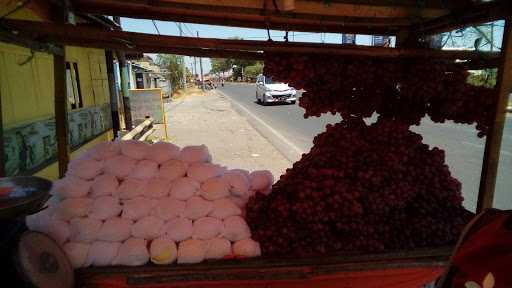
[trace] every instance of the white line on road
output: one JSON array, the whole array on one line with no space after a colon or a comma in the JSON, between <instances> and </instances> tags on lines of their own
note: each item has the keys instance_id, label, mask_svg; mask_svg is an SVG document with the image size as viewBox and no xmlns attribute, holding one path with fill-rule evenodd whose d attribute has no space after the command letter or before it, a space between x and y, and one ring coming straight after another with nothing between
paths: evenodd
<instances>
[{"instance_id":1,"label":"white line on road","mask_svg":"<svg viewBox=\"0 0 512 288\"><path fill-rule=\"evenodd\" d=\"M484 145L472 143L467 141L462 141L462 144L469 146L480 148L484 148Z\"/></svg>"},{"instance_id":2,"label":"white line on road","mask_svg":"<svg viewBox=\"0 0 512 288\"><path fill-rule=\"evenodd\" d=\"M293 151L284 151L279 147L275 147L289 160L293 162L297 161L305 151L301 150L300 148L290 141L279 132L273 128L245 107L237 102L225 93L217 90L216 92L222 95L231 100L229 101L254 121L261 125L279 141L283 143L288 149ZM255 129L256 129L275 146L284 146L279 143L274 143L269 135L265 135L265 131L260 130L261 127L257 125L253 125Z\"/></svg>"}]
</instances>

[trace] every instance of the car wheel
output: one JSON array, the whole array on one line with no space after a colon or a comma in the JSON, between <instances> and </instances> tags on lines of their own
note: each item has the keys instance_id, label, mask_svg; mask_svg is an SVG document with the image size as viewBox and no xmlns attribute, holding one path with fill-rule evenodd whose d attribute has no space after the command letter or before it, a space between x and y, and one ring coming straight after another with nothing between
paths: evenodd
<instances>
[{"instance_id":1,"label":"car wheel","mask_svg":"<svg viewBox=\"0 0 512 288\"><path fill-rule=\"evenodd\" d=\"M294 105L296 102L296 100L292 100L290 103L290 104Z\"/></svg>"},{"instance_id":2,"label":"car wheel","mask_svg":"<svg viewBox=\"0 0 512 288\"><path fill-rule=\"evenodd\" d=\"M259 105L261 102L260 97L259 99L258 94L256 91L256 100Z\"/></svg>"},{"instance_id":3,"label":"car wheel","mask_svg":"<svg viewBox=\"0 0 512 288\"><path fill-rule=\"evenodd\" d=\"M266 106L268 103L265 98L265 96L263 96L262 99L261 104L264 106Z\"/></svg>"}]
</instances>

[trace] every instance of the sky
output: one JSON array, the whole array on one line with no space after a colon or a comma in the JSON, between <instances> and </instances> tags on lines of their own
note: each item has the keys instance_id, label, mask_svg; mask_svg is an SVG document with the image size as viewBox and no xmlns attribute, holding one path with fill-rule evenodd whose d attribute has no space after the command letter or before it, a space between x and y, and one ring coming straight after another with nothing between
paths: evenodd
<instances>
[{"instance_id":1,"label":"sky","mask_svg":"<svg viewBox=\"0 0 512 288\"><path fill-rule=\"evenodd\" d=\"M182 25L184 36L195 37L198 31L200 37L209 38L216 38L225 39L236 36L248 40L268 40L267 31L262 29L254 29L207 25L186 23ZM303 42L334 43L341 43L342 34L326 33L289 32L289 41ZM141 19L122 18L121 22L123 30L127 31L154 34L158 34L154 24L151 20ZM171 35L175 36L179 35L178 23L174 22L160 21L155 21L156 26L161 35ZM368 35L357 35L356 40L356 44L361 45L371 45L371 37ZM280 31L270 30L271 38L275 41L283 41L285 31ZM209 72L211 68L211 64L208 58L203 58L203 68L205 73ZM193 57L186 56L187 67L190 69L193 64ZM155 54L148 54L154 58Z\"/></svg>"},{"instance_id":2,"label":"sky","mask_svg":"<svg viewBox=\"0 0 512 288\"><path fill-rule=\"evenodd\" d=\"M225 39L233 37L240 37L247 40L268 40L267 31L263 29L255 29L208 25L184 23L182 26L184 36L195 37L198 31L200 37ZM179 36L179 24L175 22L163 21L154 20L154 24L151 20L141 19L122 18L121 22L123 30L127 31L154 34L168 35ZM294 32L289 32L289 41L303 42L332 43L341 43L342 34L328 33ZM473 49L474 39L479 36L469 29L463 34L454 31L449 39L445 34L446 47L463 47ZM496 47L501 47L502 35L503 31L504 21L496 21L494 31L494 42ZM356 38L356 44L361 45L371 45L371 36L358 34ZM284 41L285 31L270 30L271 40L278 41ZM209 72L211 68L211 64L209 58L203 58L203 70L205 74ZM186 56L185 60L188 68L191 69L193 64L193 57ZM480 48L483 50L489 50L488 46ZM152 58L156 58L156 54L149 54ZM394 46L394 38L392 38L391 45ZM199 69L199 61L197 61L197 69ZM458 37L461 35L466 35L463 37Z\"/></svg>"}]
</instances>

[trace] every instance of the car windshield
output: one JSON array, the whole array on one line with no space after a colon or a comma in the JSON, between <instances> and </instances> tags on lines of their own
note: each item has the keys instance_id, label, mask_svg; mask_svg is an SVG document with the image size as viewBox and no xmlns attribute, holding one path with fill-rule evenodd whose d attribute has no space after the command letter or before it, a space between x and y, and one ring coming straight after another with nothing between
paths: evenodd
<instances>
[{"instance_id":1,"label":"car windshield","mask_svg":"<svg viewBox=\"0 0 512 288\"><path fill-rule=\"evenodd\" d=\"M269 77L265 76L265 84L282 84L282 82L278 82L273 80L272 77Z\"/></svg>"}]
</instances>

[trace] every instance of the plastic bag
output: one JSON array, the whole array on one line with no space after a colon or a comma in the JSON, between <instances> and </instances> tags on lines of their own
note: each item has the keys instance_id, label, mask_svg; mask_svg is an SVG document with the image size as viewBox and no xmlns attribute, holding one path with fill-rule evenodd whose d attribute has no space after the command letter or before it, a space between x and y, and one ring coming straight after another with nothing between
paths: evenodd
<instances>
[{"instance_id":1,"label":"plastic bag","mask_svg":"<svg viewBox=\"0 0 512 288\"><path fill-rule=\"evenodd\" d=\"M185 177L187 173L188 165L187 163L180 160L170 160L162 164L159 170L158 177L167 179L172 181L179 178L184 177Z\"/></svg>"},{"instance_id":2,"label":"plastic bag","mask_svg":"<svg viewBox=\"0 0 512 288\"><path fill-rule=\"evenodd\" d=\"M85 267L86 262L89 249L90 249L90 244L88 243L74 242L69 242L65 244L64 243L63 249L69 260L72 267L76 269L78 268Z\"/></svg>"},{"instance_id":3,"label":"plastic bag","mask_svg":"<svg viewBox=\"0 0 512 288\"><path fill-rule=\"evenodd\" d=\"M213 209L209 216L214 217L220 219L224 219L231 216L241 215L242 213L241 209L230 199L228 198L224 198L213 201Z\"/></svg>"},{"instance_id":4,"label":"plastic bag","mask_svg":"<svg viewBox=\"0 0 512 288\"><path fill-rule=\"evenodd\" d=\"M192 237L193 239L208 240L216 237L220 235L223 231L223 222L217 218L209 217L204 217L194 221L193 226L193 230Z\"/></svg>"},{"instance_id":5,"label":"plastic bag","mask_svg":"<svg viewBox=\"0 0 512 288\"><path fill-rule=\"evenodd\" d=\"M103 220L117 216L119 216L122 210L122 206L121 206L118 198L110 196L102 196L104 197L99 197L95 199L92 205L88 214L88 217L94 219Z\"/></svg>"},{"instance_id":6,"label":"plastic bag","mask_svg":"<svg viewBox=\"0 0 512 288\"><path fill-rule=\"evenodd\" d=\"M146 264L149 260L149 253L147 247L147 241L143 239L134 238L130 238L124 242L120 247L117 255L112 263L114 265L137 266Z\"/></svg>"},{"instance_id":7,"label":"plastic bag","mask_svg":"<svg viewBox=\"0 0 512 288\"><path fill-rule=\"evenodd\" d=\"M207 241L207 249L205 254L205 258L208 259L221 259L226 257L230 257L233 253L232 252L231 242L228 240L224 238L214 238Z\"/></svg>"},{"instance_id":8,"label":"plastic bag","mask_svg":"<svg viewBox=\"0 0 512 288\"><path fill-rule=\"evenodd\" d=\"M58 206L55 211L55 218L66 221L70 220L72 218L84 216L88 214L93 201L92 199L88 198L70 198L64 200L58 204Z\"/></svg>"},{"instance_id":9,"label":"plastic bag","mask_svg":"<svg viewBox=\"0 0 512 288\"><path fill-rule=\"evenodd\" d=\"M145 190L147 186L147 181L145 181L133 179L128 178L122 182L114 196L118 196L121 199L132 199L137 197L142 196L145 194Z\"/></svg>"},{"instance_id":10,"label":"plastic bag","mask_svg":"<svg viewBox=\"0 0 512 288\"><path fill-rule=\"evenodd\" d=\"M187 200L184 215L187 218L194 220L207 216L213 209L213 203L212 201L208 201L199 196L195 196Z\"/></svg>"},{"instance_id":11,"label":"plastic bag","mask_svg":"<svg viewBox=\"0 0 512 288\"><path fill-rule=\"evenodd\" d=\"M101 227L97 235L97 239L101 241L117 242L121 242L131 237L131 228L133 224L132 220L119 217L115 217L106 220Z\"/></svg>"},{"instance_id":12,"label":"plastic bag","mask_svg":"<svg viewBox=\"0 0 512 288\"><path fill-rule=\"evenodd\" d=\"M152 211L152 215L153 215L165 221L179 217L183 215L185 210L186 202L169 197L165 197L158 200L158 202Z\"/></svg>"},{"instance_id":13,"label":"plastic bag","mask_svg":"<svg viewBox=\"0 0 512 288\"><path fill-rule=\"evenodd\" d=\"M95 178L91 186L91 197L109 196L112 195L116 194L117 190L119 186L119 183L116 177L112 175L108 174L104 174Z\"/></svg>"},{"instance_id":14,"label":"plastic bag","mask_svg":"<svg viewBox=\"0 0 512 288\"><path fill-rule=\"evenodd\" d=\"M206 199L212 201L218 199L224 198L230 195L229 188L229 183L223 178L218 177L214 178L211 178L205 181L201 186L201 190L200 194Z\"/></svg>"},{"instance_id":15,"label":"plastic bag","mask_svg":"<svg viewBox=\"0 0 512 288\"><path fill-rule=\"evenodd\" d=\"M52 219L49 223L46 230L47 231L43 231L56 241L59 245L61 245L66 242L69 238L71 233L70 226L68 222L60 220L54 219Z\"/></svg>"},{"instance_id":16,"label":"plastic bag","mask_svg":"<svg viewBox=\"0 0 512 288\"><path fill-rule=\"evenodd\" d=\"M192 236L193 229L193 225L191 220L184 218L177 218L169 220L164 226L163 229L165 236L174 241L179 242L187 239Z\"/></svg>"},{"instance_id":17,"label":"plastic bag","mask_svg":"<svg viewBox=\"0 0 512 288\"><path fill-rule=\"evenodd\" d=\"M238 216L230 216L224 220L224 230L222 236L231 241L237 241L249 238L251 237L251 232L249 227L246 222L242 217Z\"/></svg>"},{"instance_id":18,"label":"plastic bag","mask_svg":"<svg viewBox=\"0 0 512 288\"><path fill-rule=\"evenodd\" d=\"M73 162L68 165L68 170L66 176L72 175L83 179L88 180L93 179L103 171L103 162L92 159L87 158L79 160Z\"/></svg>"},{"instance_id":19,"label":"plastic bag","mask_svg":"<svg viewBox=\"0 0 512 288\"><path fill-rule=\"evenodd\" d=\"M131 231L131 235L136 238L142 238L147 240L151 240L159 237L163 234L163 229L164 221L154 216L147 216L140 219L132 226Z\"/></svg>"},{"instance_id":20,"label":"plastic bag","mask_svg":"<svg viewBox=\"0 0 512 288\"><path fill-rule=\"evenodd\" d=\"M70 220L70 231L71 229L70 240L73 242L84 242L89 243L98 240L98 235L102 226L102 222L103 221L89 218L75 218Z\"/></svg>"},{"instance_id":21,"label":"plastic bag","mask_svg":"<svg viewBox=\"0 0 512 288\"><path fill-rule=\"evenodd\" d=\"M153 178L148 181L147 187L146 187L144 196L151 198L161 198L166 197L169 195L170 191L170 182L168 179L162 178Z\"/></svg>"},{"instance_id":22,"label":"plastic bag","mask_svg":"<svg viewBox=\"0 0 512 288\"><path fill-rule=\"evenodd\" d=\"M203 162L210 162L211 160L211 156L207 147L207 146L203 145L199 145L197 146L187 146L182 149L180 153L180 160L190 163Z\"/></svg>"},{"instance_id":23,"label":"plastic bag","mask_svg":"<svg viewBox=\"0 0 512 288\"><path fill-rule=\"evenodd\" d=\"M249 179L250 177L251 188L249 189L256 191L263 191L268 190L268 188L272 186L274 180L273 176L271 172L267 170L257 170L259 171L254 171L250 174Z\"/></svg>"},{"instance_id":24,"label":"plastic bag","mask_svg":"<svg viewBox=\"0 0 512 288\"><path fill-rule=\"evenodd\" d=\"M189 239L180 243L178 248L178 252L177 263L197 263L201 262L205 259L207 247L207 243L205 241L194 239Z\"/></svg>"},{"instance_id":25,"label":"plastic bag","mask_svg":"<svg viewBox=\"0 0 512 288\"><path fill-rule=\"evenodd\" d=\"M122 217L128 219L137 220L149 215L158 202L155 201L155 200L143 197L137 197L132 199L124 201L123 206Z\"/></svg>"},{"instance_id":26,"label":"plastic bag","mask_svg":"<svg viewBox=\"0 0 512 288\"><path fill-rule=\"evenodd\" d=\"M77 198L86 197L91 188L93 182L91 181L84 180L80 178L75 176L69 175L62 179L57 180L53 182L51 194L56 195L63 199L72 198Z\"/></svg>"},{"instance_id":27,"label":"plastic bag","mask_svg":"<svg viewBox=\"0 0 512 288\"><path fill-rule=\"evenodd\" d=\"M178 179L171 183L170 195L174 198L180 200L186 200L190 198L195 195L198 191L200 187L199 183L193 179L188 177L184 177Z\"/></svg>"},{"instance_id":28,"label":"plastic bag","mask_svg":"<svg viewBox=\"0 0 512 288\"><path fill-rule=\"evenodd\" d=\"M121 153L124 155L129 157L133 159L140 160L145 159L146 156L151 147L152 146L144 142L135 140L126 140L124 141L119 141L120 145Z\"/></svg>"},{"instance_id":29,"label":"plastic bag","mask_svg":"<svg viewBox=\"0 0 512 288\"><path fill-rule=\"evenodd\" d=\"M137 161L131 158L124 155L120 155L109 159L105 161L104 170L105 173L115 176L120 179L124 179L135 169Z\"/></svg>"},{"instance_id":30,"label":"plastic bag","mask_svg":"<svg viewBox=\"0 0 512 288\"><path fill-rule=\"evenodd\" d=\"M151 242L150 249L150 259L154 264L163 265L170 264L177 260L177 247L174 241L169 238L165 237L155 239Z\"/></svg>"},{"instance_id":31,"label":"plastic bag","mask_svg":"<svg viewBox=\"0 0 512 288\"><path fill-rule=\"evenodd\" d=\"M96 160L106 160L114 157L119 155L121 152L120 148L119 141L110 141L108 142L102 142L93 147L90 151L91 158L95 159Z\"/></svg>"},{"instance_id":32,"label":"plastic bag","mask_svg":"<svg viewBox=\"0 0 512 288\"><path fill-rule=\"evenodd\" d=\"M158 165L159 164L155 162L150 160L142 160L137 163L137 164L134 170L130 173L128 177L134 179L142 180L146 180L152 178L156 176L159 170Z\"/></svg>"},{"instance_id":33,"label":"plastic bag","mask_svg":"<svg viewBox=\"0 0 512 288\"><path fill-rule=\"evenodd\" d=\"M180 148L172 143L166 142L158 142L153 144L149 150L146 156L147 159L154 161L160 164L168 161L172 159L178 159L180 155Z\"/></svg>"},{"instance_id":34,"label":"plastic bag","mask_svg":"<svg viewBox=\"0 0 512 288\"><path fill-rule=\"evenodd\" d=\"M261 251L259 243L249 238L237 241L233 244L233 252L236 257L244 258L247 257L254 257L261 256Z\"/></svg>"},{"instance_id":35,"label":"plastic bag","mask_svg":"<svg viewBox=\"0 0 512 288\"><path fill-rule=\"evenodd\" d=\"M249 191L250 185L250 183L248 177L242 172L238 171L230 170L223 175L223 178L228 182L230 191L233 196L242 197L247 197Z\"/></svg>"},{"instance_id":36,"label":"plastic bag","mask_svg":"<svg viewBox=\"0 0 512 288\"><path fill-rule=\"evenodd\" d=\"M114 242L94 241L90 246L85 263L85 266L91 266L89 265L98 266L107 266L111 265L114 259L117 255L121 244L120 242Z\"/></svg>"},{"instance_id":37,"label":"plastic bag","mask_svg":"<svg viewBox=\"0 0 512 288\"><path fill-rule=\"evenodd\" d=\"M194 163L189 166L187 172L187 176L201 183L205 181L210 178L221 176L224 172L224 168L218 165L210 163Z\"/></svg>"}]
</instances>

